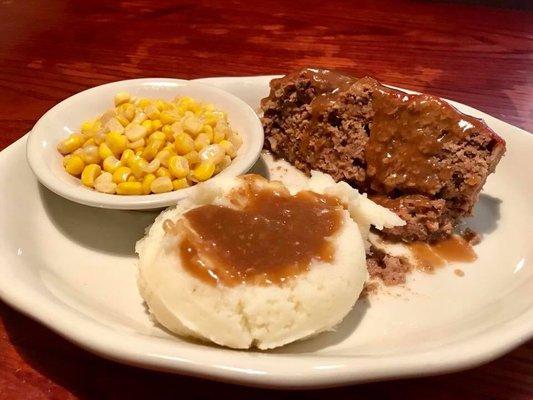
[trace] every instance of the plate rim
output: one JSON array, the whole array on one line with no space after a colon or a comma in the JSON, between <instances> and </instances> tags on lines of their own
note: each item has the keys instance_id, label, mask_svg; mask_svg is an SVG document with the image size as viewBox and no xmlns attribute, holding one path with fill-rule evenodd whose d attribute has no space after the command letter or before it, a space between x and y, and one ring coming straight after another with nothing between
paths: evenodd
<instances>
[{"instance_id":1,"label":"plate rim","mask_svg":"<svg viewBox=\"0 0 533 400\"><path fill-rule=\"evenodd\" d=\"M529 307L520 315L494 326L488 330L436 349L414 354L375 357L371 366L366 365L340 365L338 356L320 356L320 365L331 368L317 369L309 359L316 358L305 353L298 356L299 364L306 364L307 368L299 368L290 374L277 368L281 360L294 357L286 354L270 354L269 363L272 368L240 368L227 362L226 354L229 350L210 347L196 347L187 352L202 354L206 351L218 354L207 361L201 361L184 358L166 359L142 350L120 347L117 343L123 343L125 333L118 333L92 320L63 303L55 303L40 293L36 293L24 282L17 278L16 282L0 279L0 297L13 308L44 325L61 336L87 350L105 358L135 366L251 386L292 389L329 387L387 379L432 375L470 368L492 360L520 345L533 337L533 307ZM0 152L0 161L16 151L24 151L27 134ZM528 132L466 105L448 100L453 105L465 106L486 119L492 119L505 124L533 139ZM249 77L223 77L202 79L224 79L265 78L269 76L253 76ZM257 352L240 352L252 360ZM3 261L6 268L14 268L7 257ZM140 339L128 333L130 343ZM106 335L96 335L96 331L103 331ZM391 364L384 367L375 364Z\"/></svg>"}]
</instances>

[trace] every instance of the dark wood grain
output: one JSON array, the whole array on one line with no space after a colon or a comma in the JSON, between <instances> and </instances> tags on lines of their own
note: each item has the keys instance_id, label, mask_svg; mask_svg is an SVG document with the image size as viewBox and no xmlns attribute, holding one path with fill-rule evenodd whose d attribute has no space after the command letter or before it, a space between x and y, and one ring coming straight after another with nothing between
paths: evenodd
<instances>
[{"instance_id":1,"label":"dark wood grain","mask_svg":"<svg viewBox=\"0 0 533 400\"><path fill-rule=\"evenodd\" d=\"M280 73L308 65L332 67L359 75L370 74L387 83L451 98L473 106L527 130L533 131L533 14L530 1L457 2L359 1L213 1L40 1L0 0L0 150L27 132L44 112L62 99L89 87L120 79L153 76L192 78L222 75L246 75ZM286 398L288 393L263 391L140 370L99 359L74 346L0 302L0 398L142 398L175 397L190 393L195 397ZM533 399L533 346L530 342L497 361L470 371L439 377L363 385L349 388L297 393L295 397L308 398L335 397L422 398L447 399L458 398Z\"/></svg>"}]
</instances>

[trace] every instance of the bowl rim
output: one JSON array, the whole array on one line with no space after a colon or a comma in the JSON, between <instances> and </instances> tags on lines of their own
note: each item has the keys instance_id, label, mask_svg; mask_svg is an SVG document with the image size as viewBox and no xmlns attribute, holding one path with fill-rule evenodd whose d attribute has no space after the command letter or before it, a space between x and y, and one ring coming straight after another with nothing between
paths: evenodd
<instances>
[{"instance_id":1,"label":"bowl rim","mask_svg":"<svg viewBox=\"0 0 533 400\"><path fill-rule=\"evenodd\" d=\"M122 196L101 193L83 186L70 184L54 175L44 157L41 157L42 150L41 141L48 136L42 134L45 124L52 114L71 102L87 96L94 96L104 88L120 87L120 90L126 90L123 86L134 85L166 84L177 87L184 86L198 87L215 93L225 99L238 105L250 120L249 134L242 138L251 137L251 147L246 152L236 156L237 164L232 163L227 169L205 182L211 182L222 176L236 176L246 173L255 163L259 157L264 143L264 131L258 116L252 108L240 98L222 89L207 84L189 80L173 78L160 78L154 77L123 80L108 83L89 88L66 98L55 105L42 115L29 133L26 146L26 158L30 168L41 184L53 192L69 200L89 206L101 208L127 210L142 210L162 208L172 205L190 196L201 183L182 190L158 194Z\"/></svg>"}]
</instances>

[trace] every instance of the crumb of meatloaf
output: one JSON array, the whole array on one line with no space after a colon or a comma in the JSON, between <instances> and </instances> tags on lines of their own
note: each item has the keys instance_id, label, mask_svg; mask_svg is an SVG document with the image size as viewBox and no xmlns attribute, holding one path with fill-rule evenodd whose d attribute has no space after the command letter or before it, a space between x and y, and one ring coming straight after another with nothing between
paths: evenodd
<instances>
[{"instance_id":1,"label":"crumb of meatloaf","mask_svg":"<svg viewBox=\"0 0 533 400\"><path fill-rule=\"evenodd\" d=\"M385 285L390 286L405 283L406 279L406 274L412 270L412 266L407 259L400 257L390 255L379 249L373 246L372 245L367 255L367 269L371 278L379 278Z\"/></svg>"},{"instance_id":2,"label":"crumb of meatloaf","mask_svg":"<svg viewBox=\"0 0 533 400\"><path fill-rule=\"evenodd\" d=\"M328 173L337 181L343 180L372 196L384 196L399 205L398 213L407 223L403 227L384 230L385 237L404 241L433 241L448 236L461 218L469 216L488 175L494 170L505 150L505 142L480 120L463 114L439 98L427 95L412 95L388 88L369 77L358 79L326 70L306 69L272 81L270 95L262 101L265 146L276 156L284 158L305 173L313 169Z\"/></svg>"}]
</instances>

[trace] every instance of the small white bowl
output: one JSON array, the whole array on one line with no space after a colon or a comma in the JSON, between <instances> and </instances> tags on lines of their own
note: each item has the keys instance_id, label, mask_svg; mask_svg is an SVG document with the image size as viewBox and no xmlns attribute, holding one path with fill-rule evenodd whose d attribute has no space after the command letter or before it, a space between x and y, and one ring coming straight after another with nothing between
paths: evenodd
<instances>
[{"instance_id":1,"label":"small white bowl","mask_svg":"<svg viewBox=\"0 0 533 400\"><path fill-rule=\"evenodd\" d=\"M80 180L68 174L63 168L62 157L56 149L57 143L72 133L78 132L82 121L93 119L113 106L114 95L121 91L126 91L135 96L151 98L161 98L169 100L178 95L189 96L199 101L213 103L215 107L227 113L231 127L241 135L243 143L231 165L212 179L222 176L236 176L246 173L253 165L259 156L263 145L264 135L261 123L253 110L243 101L237 97L220 89L207 85L178 79L156 78L148 78L114 82L89 89L66 99L48 111L36 124L29 135L27 143L27 158L30 166L40 182L55 193L70 200L83 204L96 207L127 210L160 208L175 204L195 191L197 186L168 193L133 196L126 196L100 193L82 185Z\"/></svg>"}]
</instances>

